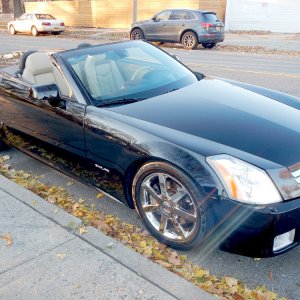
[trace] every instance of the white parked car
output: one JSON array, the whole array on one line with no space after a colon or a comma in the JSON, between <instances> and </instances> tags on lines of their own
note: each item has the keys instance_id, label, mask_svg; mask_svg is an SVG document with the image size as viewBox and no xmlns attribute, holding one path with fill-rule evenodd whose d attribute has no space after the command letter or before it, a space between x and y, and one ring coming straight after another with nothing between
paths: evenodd
<instances>
[{"instance_id":1,"label":"white parked car","mask_svg":"<svg viewBox=\"0 0 300 300\"><path fill-rule=\"evenodd\" d=\"M30 33L34 36L36 36L40 33L48 33L59 34L65 30L65 26L64 21L60 20L56 20L53 16L49 14L39 13L25 13L15 20L8 23L8 29L10 33L14 35L19 32L26 33Z\"/></svg>"}]
</instances>

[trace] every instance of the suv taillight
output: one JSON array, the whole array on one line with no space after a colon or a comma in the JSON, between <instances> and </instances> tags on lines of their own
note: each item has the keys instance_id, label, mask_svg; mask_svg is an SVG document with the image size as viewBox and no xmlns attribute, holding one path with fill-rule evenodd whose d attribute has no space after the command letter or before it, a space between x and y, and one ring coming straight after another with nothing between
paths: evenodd
<instances>
[{"instance_id":1,"label":"suv taillight","mask_svg":"<svg viewBox=\"0 0 300 300\"><path fill-rule=\"evenodd\" d=\"M204 22L201 23L201 24L204 29L206 29L213 26L213 24Z\"/></svg>"},{"instance_id":2,"label":"suv taillight","mask_svg":"<svg viewBox=\"0 0 300 300\"><path fill-rule=\"evenodd\" d=\"M65 26L64 22L63 22L59 24L61 25L59 26Z\"/></svg>"},{"instance_id":3,"label":"suv taillight","mask_svg":"<svg viewBox=\"0 0 300 300\"><path fill-rule=\"evenodd\" d=\"M42 22L42 25L45 26L51 26L51 23L49 22Z\"/></svg>"}]
</instances>

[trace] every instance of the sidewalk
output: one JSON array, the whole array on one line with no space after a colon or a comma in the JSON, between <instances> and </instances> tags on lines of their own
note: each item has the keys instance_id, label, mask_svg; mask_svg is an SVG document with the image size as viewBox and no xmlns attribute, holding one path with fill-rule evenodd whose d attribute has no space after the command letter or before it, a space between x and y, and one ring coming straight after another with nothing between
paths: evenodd
<instances>
[{"instance_id":1,"label":"sidewalk","mask_svg":"<svg viewBox=\"0 0 300 300\"><path fill-rule=\"evenodd\" d=\"M88 227L88 232L80 235L69 228L80 227L81 221L0 175L0 237L8 235L12 238L12 245L8 246L4 239L0 238L0 299L142 299L198 299L207 300L215 298L183 279L127 248L113 239L106 236L92 227Z\"/></svg>"}]
</instances>

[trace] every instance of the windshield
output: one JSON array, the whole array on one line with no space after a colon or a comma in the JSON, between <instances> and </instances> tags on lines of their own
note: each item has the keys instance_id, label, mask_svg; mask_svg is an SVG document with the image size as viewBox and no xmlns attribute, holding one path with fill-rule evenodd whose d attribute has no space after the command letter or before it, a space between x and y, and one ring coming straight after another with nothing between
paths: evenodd
<instances>
[{"instance_id":1,"label":"windshield","mask_svg":"<svg viewBox=\"0 0 300 300\"><path fill-rule=\"evenodd\" d=\"M145 42L139 41L133 41L129 42L89 47L68 51L62 54L76 75L77 79L81 81L82 85L91 98L95 105L107 105L110 101L115 104L118 100L123 103L129 102L133 100L139 101L178 89L184 87L197 81L197 77L188 69L173 58L157 48Z\"/></svg>"}]
</instances>

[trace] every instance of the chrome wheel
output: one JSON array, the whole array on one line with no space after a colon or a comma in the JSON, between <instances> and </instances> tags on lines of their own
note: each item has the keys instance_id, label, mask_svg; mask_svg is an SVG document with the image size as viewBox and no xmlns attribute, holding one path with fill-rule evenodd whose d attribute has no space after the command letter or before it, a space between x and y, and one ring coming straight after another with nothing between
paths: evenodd
<instances>
[{"instance_id":1,"label":"chrome wheel","mask_svg":"<svg viewBox=\"0 0 300 300\"><path fill-rule=\"evenodd\" d=\"M189 49L193 49L197 48L198 44L197 37L194 33L190 31L185 33L182 38L182 44L184 48Z\"/></svg>"},{"instance_id":2,"label":"chrome wheel","mask_svg":"<svg viewBox=\"0 0 300 300\"><path fill-rule=\"evenodd\" d=\"M132 41L133 40L137 40L144 39L144 35L142 31L143 30L138 29L134 29L131 33L130 37Z\"/></svg>"},{"instance_id":3,"label":"chrome wheel","mask_svg":"<svg viewBox=\"0 0 300 300\"><path fill-rule=\"evenodd\" d=\"M149 175L142 181L141 185L140 194L141 208L145 216L153 228L162 236L173 241L178 241L185 242L193 235L196 228L198 215L196 204L188 191L182 183L172 176L165 173L156 172Z\"/></svg>"}]
</instances>

